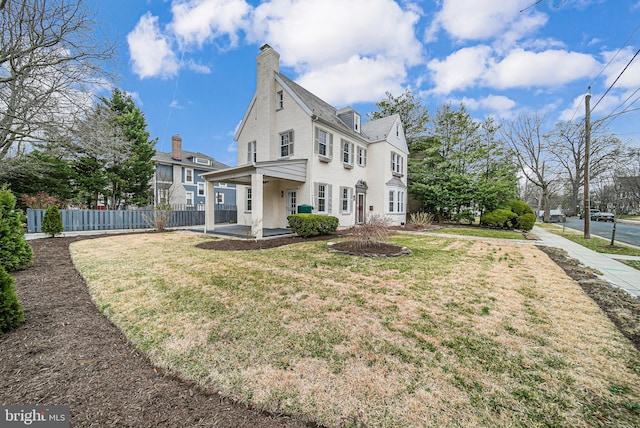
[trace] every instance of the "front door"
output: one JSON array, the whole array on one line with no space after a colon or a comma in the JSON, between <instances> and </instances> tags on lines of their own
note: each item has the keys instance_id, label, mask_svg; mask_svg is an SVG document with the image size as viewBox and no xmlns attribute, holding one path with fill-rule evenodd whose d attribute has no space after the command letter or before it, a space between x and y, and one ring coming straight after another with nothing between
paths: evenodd
<instances>
[{"instance_id":1,"label":"front door","mask_svg":"<svg viewBox=\"0 0 640 428\"><path fill-rule=\"evenodd\" d=\"M357 193L357 203L356 212L357 210L356 216L356 220L357 224L364 224L365 222L365 194L363 193Z\"/></svg>"},{"instance_id":2,"label":"front door","mask_svg":"<svg viewBox=\"0 0 640 428\"><path fill-rule=\"evenodd\" d=\"M287 208L286 206L287 217L290 215L298 213L297 212L297 190L288 190L287 193L287 200L286 198ZM287 228L289 225L287 220L287 222Z\"/></svg>"}]
</instances>

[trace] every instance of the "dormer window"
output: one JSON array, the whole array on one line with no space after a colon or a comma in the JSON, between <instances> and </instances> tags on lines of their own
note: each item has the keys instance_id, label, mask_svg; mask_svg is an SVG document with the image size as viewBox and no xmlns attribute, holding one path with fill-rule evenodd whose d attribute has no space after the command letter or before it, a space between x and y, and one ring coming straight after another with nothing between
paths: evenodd
<instances>
[{"instance_id":1,"label":"dormer window","mask_svg":"<svg viewBox=\"0 0 640 428\"><path fill-rule=\"evenodd\" d=\"M284 98L283 91L281 90L277 92L276 97L276 106L277 110L280 110L284 108Z\"/></svg>"},{"instance_id":2,"label":"dormer window","mask_svg":"<svg viewBox=\"0 0 640 428\"><path fill-rule=\"evenodd\" d=\"M194 157L193 160L194 163L202 165L210 165L211 163L209 159L206 159Z\"/></svg>"},{"instance_id":3,"label":"dormer window","mask_svg":"<svg viewBox=\"0 0 640 428\"><path fill-rule=\"evenodd\" d=\"M360 133L361 119L360 115L356 113L354 113L354 131Z\"/></svg>"}]
</instances>

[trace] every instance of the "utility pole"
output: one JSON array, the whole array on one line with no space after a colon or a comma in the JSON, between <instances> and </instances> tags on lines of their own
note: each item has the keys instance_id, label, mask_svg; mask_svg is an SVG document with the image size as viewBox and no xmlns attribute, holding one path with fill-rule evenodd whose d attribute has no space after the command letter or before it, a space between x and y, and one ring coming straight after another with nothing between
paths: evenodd
<instances>
[{"instance_id":1,"label":"utility pole","mask_svg":"<svg viewBox=\"0 0 640 428\"><path fill-rule=\"evenodd\" d=\"M589 186L590 139L591 139L590 108L590 103L591 95L589 92L585 98L585 146L584 169L584 190L583 201L584 223L584 239L590 239L590 209ZM588 91L590 92L590 86Z\"/></svg>"}]
</instances>

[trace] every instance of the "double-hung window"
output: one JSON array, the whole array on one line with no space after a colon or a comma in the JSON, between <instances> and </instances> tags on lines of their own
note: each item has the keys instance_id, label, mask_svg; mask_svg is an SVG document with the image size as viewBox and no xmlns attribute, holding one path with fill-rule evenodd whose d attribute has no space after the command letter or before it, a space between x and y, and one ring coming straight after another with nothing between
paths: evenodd
<instances>
[{"instance_id":1,"label":"double-hung window","mask_svg":"<svg viewBox=\"0 0 640 428\"><path fill-rule=\"evenodd\" d=\"M396 213L401 214L405 213L405 194L404 190L400 189L392 189L388 189L387 208L387 213Z\"/></svg>"},{"instance_id":2,"label":"double-hung window","mask_svg":"<svg viewBox=\"0 0 640 428\"><path fill-rule=\"evenodd\" d=\"M315 148L315 152L320 156L321 160L330 161L332 158L332 143L333 135L325 130L318 128L316 128Z\"/></svg>"},{"instance_id":3,"label":"double-hung window","mask_svg":"<svg viewBox=\"0 0 640 428\"><path fill-rule=\"evenodd\" d=\"M393 152L391 154L391 169L393 174L395 175L399 175L399 176L403 175L403 159L401 155L397 153Z\"/></svg>"},{"instance_id":4,"label":"double-hung window","mask_svg":"<svg viewBox=\"0 0 640 428\"><path fill-rule=\"evenodd\" d=\"M216 192L215 197L215 203L218 205L224 205L224 193L222 192Z\"/></svg>"},{"instance_id":5,"label":"double-hung window","mask_svg":"<svg viewBox=\"0 0 640 428\"><path fill-rule=\"evenodd\" d=\"M276 109L279 110L283 109L284 107L284 95L282 90L276 93Z\"/></svg>"},{"instance_id":6,"label":"double-hung window","mask_svg":"<svg viewBox=\"0 0 640 428\"><path fill-rule=\"evenodd\" d=\"M247 162L250 163L256 163L257 161L257 154L256 147L257 149L256 141L252 141L248 143L247 154Z\"/></svg>"},{"instance_id":7,"label":"double-hung window","mask_svg":"<svg viewBox=\"0 0 640 428\"><path fill-rule=\"evenodd\" d=\"M351 211L351 201L352 189L347 187L340 187L340 209L341 213L345 214L349 214Z\"/></svg>"},{"instance_id":8,"label":"double-hung window","mask_svg":"<svg viewBox=\"0 0 640 428\"><path fill-rule=\"evenodd\" d=\"M194 182L194 170L191 168L185 168L184 171L184 182L189 184L193 184Z\"/></svg>"},{"instance_id":9,"label":"double-hung window","mask_svg":"<svg viewBox=\"0 0 640 428\"><path fill-rule=\"evenodd\" d=\"M358 151L358 156L357 161L359 166L364 167L366 166L366 149L361 147L358 147L357 153Z\"/></svg>"},{"instance_id":10,"label":"double-hung window","mask_svg":"<svg viewBox=\"0 0 640 428\"><path fill-rule=\"evenodd\" d=\"M342 149L342 158L344 166L349 168L353 167L354 159L354 144L346 140L342 139L341 141Z\"/></svg>"},{"instance_id":11,"label":"double-hung window","mask_svg":"<svg viewBox=\"0 0 640 428\"><path fill-rule=\"evenodd\" d=\"M186 192L186 204L188 207L192 207L194 204L194 192L190 191Z\"/></svg>"},{"instance_id":12,"label":"double-hung window","mask_svg":"<svg viewBox=\"0 0 640 428\"><path fill-rule=\"evenodd\" d=\"M294 142L293 138L294 134L293 130L289 130L279 134L280 136L280 157L289 157L293 155L294 151Z\"/></svg>"},{"instance_id":13,"label":"double-hung window","mask_svg":"<svg viewBox=\"0 0 640 428\"><path fill-rule=\"evenodd\" d=\"M331 213L331 185L324 183L315 183L315 206L318 213L326 214Z\"/></svg>"},{"instance_id":14,"label":"double-hung window","mask_svg":"<svg viewBox=\"0 0 640 428\"><path fill-rule=\"evenodd\" d=\"M205 196L205 184L204 182L200 182L198 183L197 184L197 195L200 196Z\"/></svg>"},{"instance_id":15,"label":"double-hung window","mask_svg":"<svg viewBox=\"0 0 640 428\"><path fill-rule=\"evenodd\" d=\"M252 210L252 189L251 187L247 187L246 190L246 212L251 212Z\"/></svg>"}]
</instances>

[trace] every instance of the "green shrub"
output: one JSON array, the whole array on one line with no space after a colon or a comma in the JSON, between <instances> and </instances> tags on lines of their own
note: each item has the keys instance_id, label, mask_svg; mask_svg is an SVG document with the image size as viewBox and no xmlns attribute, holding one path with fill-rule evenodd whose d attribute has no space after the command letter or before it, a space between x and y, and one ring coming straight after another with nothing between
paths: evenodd
<instances>
[{"instance_id":1,"label":"green shrub","mask_svg":"<svg viewBox=\"0 0 640 428\"><path fill-rule=\"evenodd\" d=\"M517 228L526 231L530 231L533 227L536 221L536 219L535 214L531 213L527 213L518 217L517 222Z\"/></svg>"},{"instance_id":2,"label":"green shrub","mask_svg":"<svg viewBox=\"0 0 640 428\"><path fill-rule=\"evenodd\" d=\"M24 320L24 314L20 303L17 297L13 278L0 266L0 333L4 333L20 325Z\"/></svg>"},{"instance_id":3,"label":"green shrub","mask_svg":"<svg viewBox=\"0 0 640 428\"><path fill-rule=\"evenodd\" d=\"M44 215L42 227L42 231L52 237L60 233L64 230L62 221L60 213L57 206L53 205L48 208L47 209Z\"/></svg>"},{"instance_id":4,"label":"green shrub","mask_svg":"<svg viewBox=\"0 0 640 428\"><path fill-rule=\"evenodd\" d=\"M480 224L484 226L499 228L513 228L517 221L518 215L510 210L504 209L496 209L496 210L483 214L480 220Z\"/></svg>"},{"instance_id":5,"label":"green shrub","mask_svg":"<svg viewBox=\"0 0 640 428\"><path fill-rule=\"evenodd\" d=\"M512 212L516 213L519 217L525 214L533 214L534 212L532 208L522 200L508 200L505 208L509 208Z\"/></svg>"},{"instance_id":6,"label":"green shrub","mask_svg":"<svg viewBox=\"0 0 640 428\"><path fill-rule=\"evenodd\" d=\"M16 199L6 185L0 188L0 266L7 272L12 272L29 264L33 257L33 251L24 238L26 217L21 210L15 208L16 203Z\"/></svg>"},{"instance_id":7,"label":"green shrub","mask_svg":"<svg viewBox=\"0 0 640 428\"><path fill-rule=\"evenodd\" d=\"M299 236L304 237L308 237L326 234L330 234L336 231L339 224L339 221L337 217L314 214L294 214L287 217L291 229Z\"/></svg>"}]
</instances>

